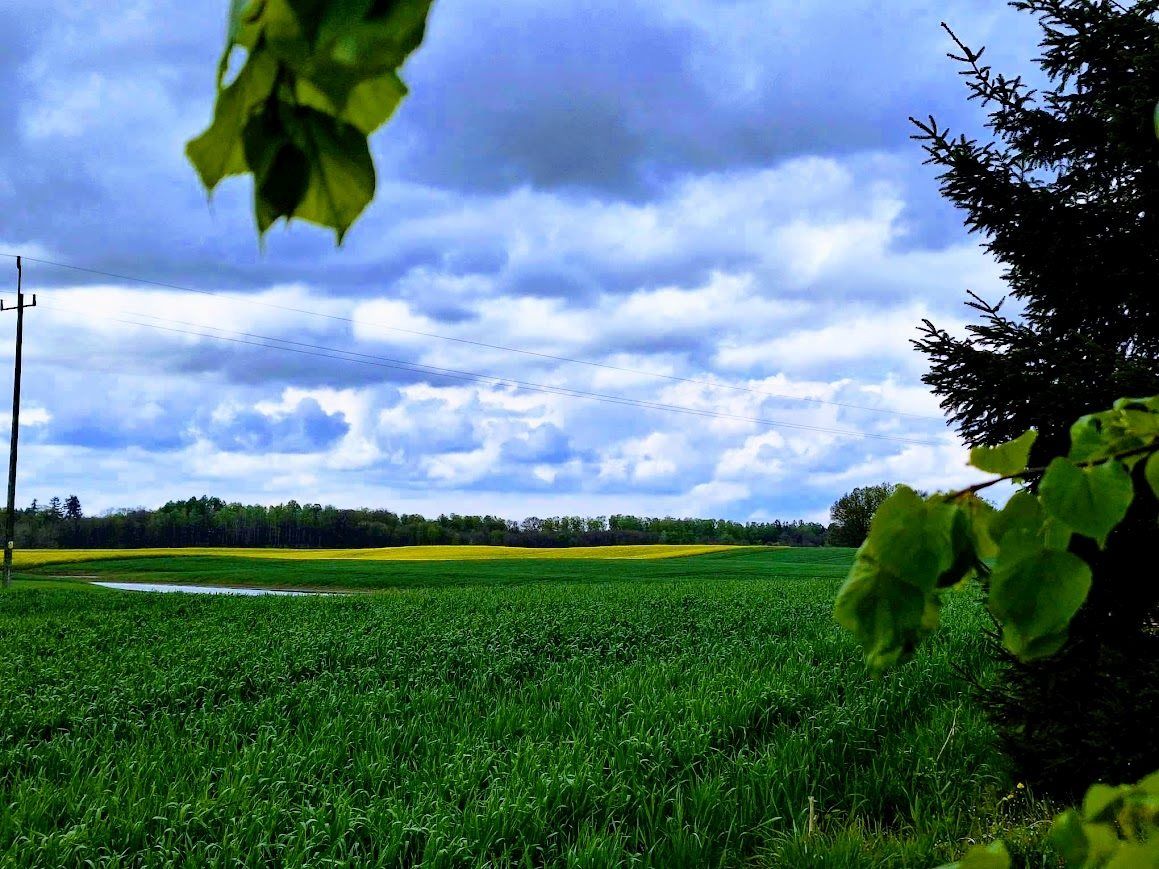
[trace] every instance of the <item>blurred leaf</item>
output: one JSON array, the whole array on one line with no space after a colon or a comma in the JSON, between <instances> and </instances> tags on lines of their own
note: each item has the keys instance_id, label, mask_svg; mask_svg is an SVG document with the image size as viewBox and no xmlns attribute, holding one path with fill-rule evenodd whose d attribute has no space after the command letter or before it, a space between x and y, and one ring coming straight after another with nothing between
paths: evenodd
<instances>
[{"instance_id":1,"label":"blurred leaf","mask_svg":"<svg viewBox=\"0 0 1159 869\"><path fill-rule=\"evenodd\" d=\"M372 199L375 188L375 172L365 136L355 127L309 108L301 108L294 113L294 123L288 125L290 136L309 162L309 183L293 216L335 229L340 244L349 227Z\"/></svg>"},{"instance_id":2,"label":"blurred leaf","mask_svg":"<svg viewBox=\"0 0 1159 869\"><path fill-rule=\"evenodd\" d=\"M968 512L939 496L924 500L908 487L901 486L877 509L868 538L859 550L847 581L838 596L834 611L838 622L855 634L865 649L870 668L877 673L909 655L923 636L937 626L940 608L937 586L960 579L963 565L976 563Z\"/></svg>"},{"instance_id":3,"label":"blurred leaf","mask_svg":"<svg viewBox=\"0 0 1159 869\"><path fill-rule=\"evenodd\" d=\"M1003 476L1007 476L1018 473L1026 468L1030 451L1037 437L1037 431L1029 430L1017 438L996 447L978 446L970 450L970 464L981 470Z\"/></svg>"},{"instance_id":4,"label":"blurred leaf","mask_svg":"<svg viewBox=\"0 0 1159 869\"><path fill-rule=\"evenodd\" d=\"M1153 492L1159 497L1159 453L1154 453L1147 460L1144 471L1146 479Z\"/></svg>"},{"instance_id":5,"label":"blurred leaf","mask_svg":"<svg viewBox=\"0 0 1159 869\"><path fill-rule=\"evenodd\" d=\"M203 182L210 191L225 175L253 172L255 219L262 234L280 217L302 219L335 229L338 244L375 194L375 174L366 137L389 119L408 92L397 70L422 41L432 0L231 0L226 45L218 69L219 90L213 124L185 149ZM232 52L240 46L249 52L236 81L222 88Z\"/></svg>"},{"instance_id":6,"label":"blurred leaf","mask_svg":"<svg viewBox=\"0 0 1159 869\"><path fill-rule=\"evenodd\" d=\"M1011 862L1009 854L1004 844L1000 840L986 845L976 845L970 848L960 861L940 867L940 869L1009 869Z\"/></svg>"},{"instance_id":7,"label":"blurred leaf","mask_svg":"<svg viewBox=\"0 0 1159 869\"><path fill-rule=\"evenodd\" d=\"M225 176L246 172L248 168L245 157L242 136L252 112L268 98L274 86L277 69L276 63L266 55L258 55L249 59L235 80L218 94L213 123L205 132L187 144L186 153L207 189L212 191Z\"/></svg>"},{"instance_id":8,"label":"blurred leaf","mask_svg":"<svg viewBox=\"0 0 1159 869\"><path fill-rule=\"evenodd\" d=\"M1002 624L1004 645L1021 660L1033 660L1051 655L1065 644L1069 622L1085 600L1091 584L1091 570L1083 560L1069 552L1045 549L1039 540L1021 534L1004 539L990 579L989 609Z\"/></svg>"},{"instance_id":9,"label":"blurred leaf","mask_svg":"<svg viewBox=\"0 0 1159 869\"><path fill-rule=\"evenodd\" d=\"M1084 468L1065 458L1058 457L1051 462L1040 484L1040 494L1044 508L1049 514L1077 532L1093 538L1103 545L1107 536L1126 514L1134 494L1131 476L1120 462L1110 461Z\"/></svg>"}]
</instances>

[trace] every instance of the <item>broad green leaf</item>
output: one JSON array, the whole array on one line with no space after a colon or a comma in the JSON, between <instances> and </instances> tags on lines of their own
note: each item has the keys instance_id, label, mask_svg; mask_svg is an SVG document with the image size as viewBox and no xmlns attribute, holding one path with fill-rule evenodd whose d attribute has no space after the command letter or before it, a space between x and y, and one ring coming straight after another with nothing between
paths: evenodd
<instances>
[{"instance_id":1,"label":"broad green leaf","mask_svg":"<svg viewBox=\"0 0 1159 869\"><path fill-rule=\"evenodd\" d=\"M839 594L835 607L835 615L838 622L853 633L865 649L867 662L873 672L878 673L895 664L911 652L921 638L937 625L939 603L933 594L905 581L903 577L884 568L869 555L859 554L847 580Z\"/></svg>"},{"instance_id":2,"label":"broad green leaf","mask_svg":"<svg viewBox=\"0 0 1159 869\"><path fill-rule=\"evenodd\" d=\"M1072 531L1065 524L1045 514L1039 499L1027 491L1020 491L1013 495L1002 510L994 514L989 520L988 529L990 535L1000 548L1007 539L1039 540L1045 549L1064 550L1068 547Z\"/></svg>"},{"instance_id":3,"label":"broad green leaf","mask_svg":"<svg viewBox=\"0 0 1159 869\"><path fill-rule=\"evenodd\" d=\"M1062 551L1067 550L1074 532L1062 522L1052 517L1048 516L1044 518L1042 533L1043 544L1046 549Z\"/></svg>"},{"instance_id":4,"label":"broad green leaf","mask_svg":"<svg viewBox=\"0 0 1159 869\"><path fill-rule=\"evenodd\" d=\"M1051 462L1040 484L1040 497L1047 513L1079 533L1097 540L1101 546L1110 532L1124 517L1132 500L1134 491L1130 475L1120 462L1108 461L1089 467L1080 467L1068 459L1058 457Z\"/></svg>"},{"instance_id":5,"label":"broad green leaf","mask_svg":"<svg viewBox=\"0 0 1159 869\"><path fill-rule=\"evenodd\" d=\"M1040 501L1031 493L1023 490L1013 494L1002 509L991 518L989 525L989 533L999 548L1007 536L1014 534L1033 536L1039 533L1044 521L1044 515Z\"/></svg>"},{"instance_id":6,"label":"broad green leaf","mask_svg":"<svg viewBox=\"0 0 1159 869\"><path fill-rule=\"evenodd\" d=\"M1120 843L1112 858L1104 864L1105 869L1155 869L1159 864L1159 837L1143 842L1127 841Z\"/></svg>"},{"instance_id":7,"label":"broad green leaf","mask_svg":"<svg viewBox=\"0 0 1159 869\"><path fill-rule=\"evenodd\" d=\"M956 558L952 538L953 524L959 508L939 497L925 500L907 486L900 486L880 506L872 519L869 537L864 545L883 566L920 588L932 589L941 575L950 568Z\"/></svg>"},{"instance_id":8,"label":"broad green leaf","mask_svg":"<svg viewBox=\"0 0 1159 869\"><path fill-rule=\"evenodd\" d=\"M1121 399L1116 401L1112 410L1087 415L1079 419L1071 428L1071 448L1068 456L1075 462L1087 462L1113 456L1145 446L1159 437L1159 407L1153 406L1151 400ZM1130 467L1139 460L1135 457L1127 457L1123 461Z\"/></svg>"},{"instance_id":9,"label":"broad green leaf","mask_svg":"<svg viewBox=\"0 0 1159 869\"><path fill-rule=\"evenodd\" d=\"M855 634L865 649L869 666L877 673L911 653L922 637L937 626L941 606L936 591L939 582L946 582L971 548L968 530L962 526L963 514L958 505L939 496L924 500L908 487L901 486L881 505L873 518L869 537L858 551L852 570L836 601L835 614L838 622Z\"/></svg>"},{"instance_id":10,"label":"broad green leaf","mask_svg":"<svg viewBox=\"0 0 1159 869\"><path fill-rule=\"evenodd\" d=\"M388 72L378 77L363 81L350 91L344 107L339 108L327 94L305 80L299 79L296 84L296 96L299 103L334 116L351 124L367 135L373 132L391 116L408 92L406 86L394 72Z\"/></svg>"},{"instance_id":11,"label":"broad green leaf","mask_svg":"<svg viewBox=\"0 0 1159 869\"><path fill-rule=\"evenodd\" d=\"M1073 866L1081 866L1085 860L1089 849L1087 838L1082 819L1078 812L1072 809L1061 814L1054 819L1050 832L1051 843L1066 863Z\"/></svg>"},{"instance_id":12,"label":"broad green leaf","mask_svg":"<svg viewBox=\"0 0 1159 869\"><path fill-rule=\"evenodd\" d=\"M1070 431L1071 448L1068 455L1075 462L1086 461L1105 457L1110 454L1108 440L1104 435L1102 414L1090 414L1082 417L1071 426Z\"/></svg>"},{"instance_id":13,"label":"broad green leaf","mask_svg":"<svg viewBox=\"0 0 1159 869\"><path fill-rule=\"evenodd\" d=\"M1155 453L1148 458L1144 469L1145 477L1153 492L1159 497L1159 453Z\"/></svg>"},{"instance_id":14,"label":"broad green leaf","mask_svg":"<svg viewBox=\"0 0 1159 869\"><path fill-rule=\"evenodd\" d=\"M277 71L276 63L266 55L258 54L249 58L236 79L219 93L213 123L205 132L187 144L186 153L207 189L212 191L225 176L246 172L248 168L245 158L242 138L245 127L256 107L262 104L272 92Z\"/></svg>"},{"instance_id":15,"label":"broad green leaf","mask_svg":"<svg viewBox=\"0 0 1159 869\"><path fill-rule=\"evenodd\" d=\"M1121 398L1115 401L1112 408L1116 410L1132 409L1159 414L1159 396L1151 396L1143 398Z\"/></svg>"},{"instance_id":16,"label":"broad green leaf","mask_svg":"<svg viewBox=\"0 0 1159 869\"><path fill-rule=\"evenodd\" d=\"M226 45L218 69L219 90L213 125L187 146L187 154L209 190L227 175L253 171L255 216L261 233L280 217L299 218L333 228L339 241L374 196L375 176L366 137L390 118L408 92L397 70L422 41L432 0L231 0ZM234 83L222 88L231 54L239 45L248 51L246 62ZM275 116L283 117L288 144L266 121ZM249 124L262 111L268 119Z\"/></svg>"},{"instance_id":17,"label":"broad green leaf","mask_svg":"<svg viewBox=\"0 0 1159 869\"><path fill-rule=\"evenodd\" d=\"M970 450L970 464L978 469L1003 476L1007 476L1018 473L1026 468L1030 451L1037 437L1037 431L1029 430L1013 440L995 447L979 446Z\"/></svg>"},{"instance_id":18,"label":"broad green leaf","mask_svg":"<svg viewBox=\"0 0 1159 869\"><path fill-rule=\"evenodd\" d=\"M1152 796L1159 797L1159 770L1147 776L1140 781L1137 786L1143 793Z\"/></svg>"},{"instance_id":19,"label":"broad green leaf","mask_svg":"<svg viewBox=\"0 0 1159 869\"><path fill-rule=\"evenodd\" d=\"M1083 560L1069 552L1045 549L1040 541L1020 535L1003 541L990 580L989 608L1002 625L1004 645L1021 660L1033 660L1054 654L1065 642L1069 623L1087 597L1091 583L1091 570Z\"/></svg>"},{"instance_id":20,"label":"broad green leaf","mask_svg":"<svg viewBox=\"0 0 1159 869\"><path fill-rule=\"evenodd\" d=\"M1082 812L1085 818L1090 821L1102 821L1111 820L1116 810L1131 789L1127 787L1119 787L1098 783L1091 786L1084 797L1082 807Z\"/></svg>"},{"instance_id":21,"label":"broad green leaf","mask_svg":"<svg viewBox=\"0 0 1159 869\"><path fill-rule=\"evenodd\" d=\"M1011 862L1008 850L1000 840L986 845L976 845L970 848L962 859L956 863L946 864L939 869L1009 869Z\"/></svg>"},{"instance_id":22,"label":"broad green leaf","mask_svg":"<svg viewBox=\"0 0 1159 869\"><path fill-rule=\"evenodd\" d=\"M991 558L997 554L997 545L992 533L991 525L998 512L993 506L984 500L974 495L971 495L958 499L959 508L965 513L973 540L976 558L981 559Z\"/></svg>"},{"instance_id":23,"label":"broad green leaf","mask_svg":"<svg viewBox=\"0 0 1159 869\"><path fill-rule=\"evenodd\" d=\"M259 228L262 233L279 218L292 216L302 201L310 181L310 165L305 153L291 141L283 124L278 106L274 105L252 117L246 127L243 138L246 159L254 175L255 212Z\"/></svg>"},{"instance_id":24,"label":"broad green leaf","mask_svg":"<svg viewBox=\"0 0 1159 869\"><path fill-rule=\"evenodd\" d=\"M1068 866L1102 866L1119 848L1121 844L1113 828L1105 824L1087 823L1077 811L1071 809L1056 817L1053 822L1050 832L1050 841Z\"/></svg>"},{"instance_id":25,"label":"broad green leaf","mask_svg":"<svg viewBox=\"0 0 1159 869\"><path fill-rule=\"evenodd\" d=\"M375 172L365 137L356 127L304 106L293 113L293 123L287 124L291 139L306 156L310 167L309 184L293 216L333 228L340 245L347 230L373 197L375 186Z\"/></svg>"}]
</instances>

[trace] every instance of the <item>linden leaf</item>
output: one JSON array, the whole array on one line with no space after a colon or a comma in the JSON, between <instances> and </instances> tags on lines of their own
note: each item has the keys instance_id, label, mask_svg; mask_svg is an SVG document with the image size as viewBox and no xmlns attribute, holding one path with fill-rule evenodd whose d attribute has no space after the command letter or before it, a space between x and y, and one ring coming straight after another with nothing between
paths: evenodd
<instances>
[{"instance_id":1,"label":"linden leaf","mask_svg":"<svg viewBox=\"0 0 1159 869\"><path fill-rule=\"evenodd\" d=\"M390 118L408 92L405 85L395 72L388 72L378 77L362 81L350 91L343 108L339 108L329 95L304 79L296 81L295 94L299 104L314 108L352 124L368 136Z\"/></svg>"},{"instance_id":2,"label":"linden leaf","mask_svg":"<svg viewBox=\"0 0 1159 869\"><path fill-rule=\"evenodd\" d=\"M309 163L309 183L293 216L335 229L339 245L347 230L373 197L375 188L375 173L366 138L357 128L312 109L303 107L296 110L287 126L291 139L305 155Z\"/></svg>"},{"instance_id":3,"label":"linden leaf","mask_svg":"<svg viewBox=\"0 0 1159 869\"><path fill-rule=\"evenodd\" d=\"M1091 569L1084 561L1072 553L1044 548L1039 540L1017 535L1002 542L997 562L990 576L989 608L1003 626L1003 642L1007 649L1024 661L1046 657L1057 651L1066 642L1068 625L1087 597L1091 583Z\"/></svg>"},{"instance_id":4,"label":"linden leaf","mask_svg":"<svg viewBox=\"0 0 1159 869\"><path fill-rule=\"evenodd\" d=\"M1011 862L1009 852L1000 840L986 845L976 845L970 848L960 861L950 864L946 864L938 869L1009 869Z\"/></svg>"},{"instance_id":5,"label":"linden leaf","mask_svg":"<svg viewBox=\"0 0 1159 869\"><path fill-rule=\"evenodd\" d=\"M1144 470L1145 477L1153 492L1159 497L1159 453L1154 453L1147 460Z\"/></svg>"},{"instance_id":6,"label":"linden leaf","mask_svg":"<svg viewBox=\"0 0 1159 869\"><path fill-rule=\"evenodd\" d=\"M1037 431L1029 430L1017 438L995 447L977 446L970 451L970 465L986 472L1006 476L1018 473L1026 468L1030 451L1037 437Z\"/></svg>"},{"instance_id":7,"label":"linden leaf","mask_svg":"<svg viewBox=\"0 0 1159 869\"><path fill-rule=\"evenodd\" d=\"M207 189L212 191L225 176L247 172L247 167L242 139L244 130L255 108L269 97L275 84L277 65L271 58L261 53L250 58L232 83L219 92L213 122L207 130L187 144L186 153Z\"/></svg>"},{"instance_id":8,"label":"linden leaf","mask_svg":"<svg viewBox=\"0 0 1159 869\"><path fill-rule=\"evenodd\" d=\"M937 626L941 607L936 587L958 581L976 561L966 513L955 503L936 497L924 500L908 487L900 486L879 508L872 521L870 535L859 550L848 578L838 596L834 611L838 622L855 634L865 650L870 669L878 673L910 654L921 638Z\"/></svg>"},{"instance_id":9,"label":"linden leaf","mask_svg":"<svg viewBox=\"0 0 1159 869\"><path fill-rule=\"evenodd\" d=\"M1075 462L1087 461L1106 457L1109 453L1107 440L1103 431L1103 414L1089 414L1078 419L1070 428L1071 447L1068 455Z\"/></svg>"},{"instance_id":10,"label":"linden leaf","mask_svg":"<svg viewBox=\"0 0 1159 869\"><path fill-rule=\"evenodd\" d=\"M1086 819L1090 821L1112 821L1115 813L1132 788L1126 787L1118 787L1100 783L1096 783L1089 788L1083 800L1082 811Z\"/></svg>"},{"instance_id":11,"label":"linden leaf","mask_svg":"<svg viewBox=\"0 0 1159 869\"><path fill-rule=\"evenodd\" d=\"M304 198L310 179L310 165L305 153L291 141L281 117L279 106L273 105L251 118L242 135L246 159L254 175L255 213L260 232L264 232L279 218L292 216Z\"/></svg>"},{"instance_id":12,"label":"linden leaf","mask_svg":"<svg viewBox=\"0 0 1159 869\"><path fill-rule=\"evenodd\" d=\"M254 173L254 210L260 234L281 217L303 219L334 229L339 243L375 193L375 174L366 137L390 118L408 92L397 71L423 39L432 0L230 0L226 46L218 66L218 98L211 127L187 145L187 155L210 191L227 174ZM232 52L240 46L249 52L236 81L222 88Z\"/></svg>"},{"instance_id":13,"label":"linden leaf","mask_svg":"<svg viewBox=\"0 0 1159 869\"><path fill-rule=\"evenodd\" d=\"M1044 509L1049 514L1077 532L1095 539L1102 547L1107 536L1125 516L1133 498L1134 490L1130 475L1120 462L1110 461L1084 468L1067 459L1059 457L1051 462L1041 482L1040 493Z\"/></svg>"},{"instance_id":14,"label":"linden leaf","mask_svg":"<svg viewBox=\"0 0 1159 869\"><path fill-rule=\"evenodd\" d=\"M1082 820L1078 812L1072 809L1056 817L1052 824L1050 832L1050 842L1068 865L1082 866L1090 848Z\"/></svg>"}]
</instances>

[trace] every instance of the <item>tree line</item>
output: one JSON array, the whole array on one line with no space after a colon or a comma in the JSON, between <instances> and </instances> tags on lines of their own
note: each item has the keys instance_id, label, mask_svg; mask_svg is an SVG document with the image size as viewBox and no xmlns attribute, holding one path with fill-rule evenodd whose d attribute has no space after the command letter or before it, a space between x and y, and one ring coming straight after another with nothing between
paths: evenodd
<instances>
[{"instance_id":1,"label":"tree line","mask_svg":"<svg viewBox=\"0 0 1159 869\"><path fill-rule=\"evenodd\" d=\"M533 547L589 546L632 544L691 544L696 543L817 546L825 544L829 527L822 523L801 521L738 522L718 519L636 517L631 515L530 517L518 522L495 516L444 514L434 518L379 509L349 509L291 501L276 505L245 505L207 496L171 501L156 510L142 508L113 510L98 516L85 516L76 495L62 501L54 497L46 507L36 502L16 515L15 544L22 548L119 548L209 546L238 547L347 548L422 545L499 545Z\"/></svg>"}]
</instances>

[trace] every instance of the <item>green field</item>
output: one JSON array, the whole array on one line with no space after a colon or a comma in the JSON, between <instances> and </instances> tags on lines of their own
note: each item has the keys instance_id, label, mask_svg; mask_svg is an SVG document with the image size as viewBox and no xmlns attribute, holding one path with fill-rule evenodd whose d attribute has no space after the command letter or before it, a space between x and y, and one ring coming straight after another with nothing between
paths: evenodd
<instances>
[{"instance_id":1,"label":"green field","mask_svg":"<svg viewBox=\"0 0 1159 869\"><path fill-rule=\"evenodd\" d=\"M911 663L875 683L866 678L855 643L832 622L831 602L852 554L846 550L738 550L657 560L508 559L464 562L314 561L180 555L77 562L73 572L113 578L386 590L390 593L316 598L240 598L115 592L26 572L16 588L0 597L0 633L5 647L0 711L0 863L21 865L172 864L459 866L931 866L961 854L969 842L1001 834L1034 865L1052 865L1036 849L1051 808L1035 802L1010 779L988 728L950 665L984 681L991 669L980 639L981 609L966 595L949 602L945 629ZM815 800L815 830L809 832L809 797ZM60 575L60 565L39 568L40 575Z\"/></svg>"}]
</instances>

